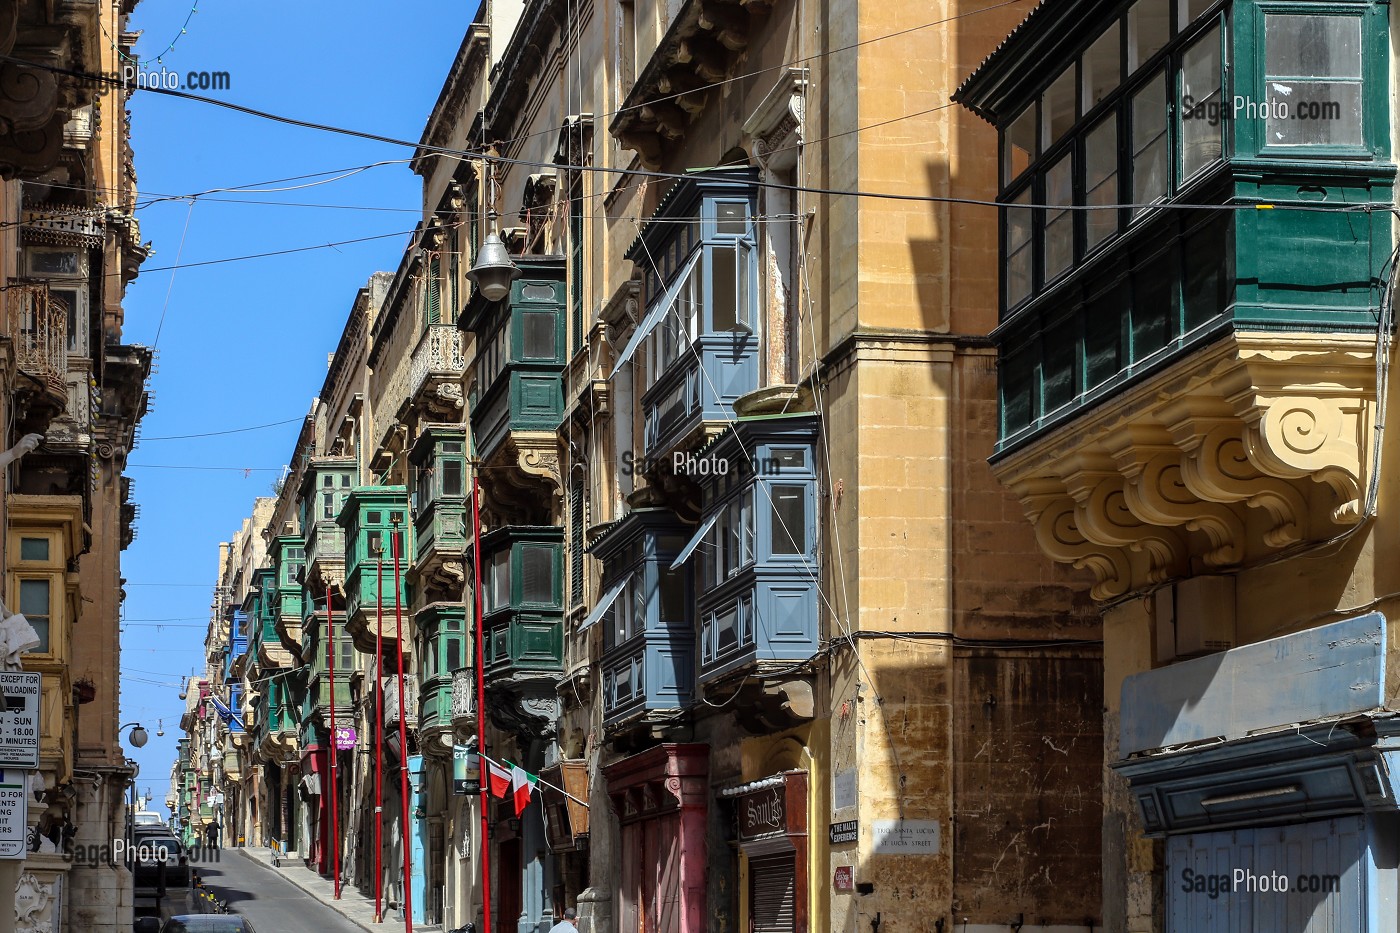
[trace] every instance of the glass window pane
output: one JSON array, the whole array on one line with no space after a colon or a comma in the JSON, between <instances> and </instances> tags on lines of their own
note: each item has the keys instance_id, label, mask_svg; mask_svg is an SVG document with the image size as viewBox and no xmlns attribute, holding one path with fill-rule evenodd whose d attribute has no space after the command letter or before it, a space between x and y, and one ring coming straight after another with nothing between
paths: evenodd
<instances>
[{"instance_id":1,"label":"glass window pane","mask_svg":"<svg viewBox=\"0 0 1400 933\"><path fill-rule=\"evenodd\" d=\"M796 555L806 553L805 487L800 485L775 485L771 486L772 502L771 552L776 555Z\"/></svg>"},{"instance_id":2,"label":"glass window pane","mask_svg":"<svg viewBox=\"0 0 1400 933\"><path fill-rule=\"evenodd\" d=\"M80 271L80 265L79 254L75 251L57 251L46 250L31 252L29 261L32 274L38 275L66 275L71 276L78 275Z\"/></svg>"},{"instance_id":3,"label":"glass window pane","mask_svg":"<svg viewBox=\"0 0 1400 933\"><path fill-rule=\"evenodd\" d=\"M1210 30L1183 54L1181 76L1181 90L1182 175L1188 178L1204 167L1218 160L1221 155L1222 82L1219 27Z\"/></svg>"},{"instance_id":4,"label":"glass window pane","mask_svg":"<svg viewBox=\"0 0 1400 933\"><path fill-rule=\"evenodd\" d=\"M459 639L453 638L447 639L446 662L446 666L445 671L452 672L457 670L462 667L461 658L461 643Z\"/></svg>"},{"instance_id":5,"label":"glass window pane","mask_svg":"<svg viewBox=\"0 0 1400 933\"><path fill-rule=\"evenodd\" d=\"M1128 12L1128 64L1130 73L1144 64L1170 40L1170 0L1138 0Z\"/></svg>"},{"instance_id":6,"label":"glass window pane","mask_svg":"<svg viewBox=\"0 0 1400 933\"><path fill-rule=\"evenodd\" d=\"M1266 117L1266 141L1268 145L1362 145L1362 85L1358 82L1303 81L1282 81L1270 79L1268 84L1271 101L1262 114Z\"/></svg>"},{"instance_id":7,"label":"glass window pane","mask_svg":"<svg viewBox=\"0 0 1400 933\"><path fill-rule=\"evenodd\" d=\"M1074 253L1072 211L1047 209L1043 233L1044 241L1043 251L1045 266L1045 278L1047 282L1056 277L1071 265ZM1067 154L1047 170L1045 178L1045 203L1051 206L1072 204L1072 158Z\"/></svg>"},{"instance_id":8,"label":"glass window pane","mask_svg":"<svg viewBox=\"0 0 1400 933\"><path fill-rule=\"evenodd\" d=\"M46 538L36 538L22 537L20 544L20 560L25 561L48 561L50 556L50 541Z\"/></svg>"},{"instance_id":9,"label":"glass window pane","mask_svg":"<svg viewBox=\"0 0 1400 933\"><path fill-rule=\"evenodd\" d=\"M1120 289L1112 288L1090 300L1085 311L1085 388L1092 389L1116 375L1122 367L1121 340L1121 309L1119 301Z\"/></svg>"},{"instance_id":10,"label":"glass window pane","mask_svg":"<svg viewBox=\"0 0 1400 933\"><path fill-rule=\"evenodd\" d=\"M24 615L39 637L41 644L34 650L40 652L49 652L51 607L50 602L50 582L45 579L28 579L20 581L20 599L19 612Z\"/></svg>"},{"instance_id":11,"label":"glass window pane","mask_svg":"<svg viewBox=\"0 0 1400 933\"><path fill-rule=\"evenodd\" d=\"M1270 13L1265 18L1266 75L1278 77L1361 77L1361 19L1355 16Z\"/></svg>"},{"instance_id":12,"label":"glass window pane","mask_svg":"<svg viewBox=\"0 0 1400 933\"><path fill-rule=\"evenodd\" d=\"M1183 30L1202 16L1208 8L1214 4L1215 0L1178 0L1178 11L1179 31Z\"/></svg>"},{"instance_id":13,"label":"glass window pane","mask_svg":"<svg viewBox=\"0 0 1400 933\"><path fill-rule=\"evenodd\" d=\"M1017 177L1028 168L1037 148L1035 144L1036 109L1033 104L1025 110L1009 124L1003 134L1004 158L1002 178L1004 184Z\"/></svg>"},{"instance_id":14,"label":"glass window pane","mask_svg":"<svg viewBox=\"0 0 1400 933\"><path fill-rule=\"evenodd\" d=\"M732 247L716 247L711 251L711 270L713 330L717 332L734 330L737 322L736 263L736 250Z\"/></svg>"},{"instance_id":15,"label":"glass window pane","mask_svg":"<svg viewBox=\"0 0 1400 933\"><path fill-rule=\"evenodd\" d=\"M1175 335L1174 287L1170 254L1160 254L1147 265L1134 271L1132 284L1131 333L1132 362L1136 363L1165 346Z\"/></svg>"},{"instance_id":16,"label":"glass window pane","mask_svg":"<svg viewBox=\"0 0 1400 933\"><path fill-rule=\"evenodd\" d=\"M1083 53L1082 60L1084 110L1087 111L1099 103L1121 83L1121 23L1116 21Z\"/></svg>"},{"instance_id":17,"label":"glass window pane","mask_svg":"<svg viewBox=\"0 0 1400 933\"><path fill-rule=\"evenodd\" d=\"M1087 133L1085 141L1085 179L1086 205L1093 207L1102 207L1118 203L1118 140L1116 115L1110 115ZM1103 209L1086 212L1086 247L1091 249L1118 230L1118 211L1114 209Z\"/></svg>"},{"instance_id":18,"label":"glass window pane","mask_svg":"<svg viewBox=\"0 0 1400 933\"><path fill-rule=\"evenodd\" d=\"M523 578L522 597L525 602L535 604L549 604L554 602L554 548L526 546L522 549L522 568Z\"/></svg>"},{"instance_id":19,"label":"glass window pane","mask_svg":"<svg viewBox=\"0 0 1400 933\"><path fill-rule=\"evenodd\" d=\"M1185 251L1186 261L1182 288L1184 309L1185 328L1189 331L1218 318L1228 303L1232 276L1228 260L1234 253L1229 247L1229 218L1219 218L1186 238ZM1193 257L1211 257L1206 261L1199 261ZM1224 257L1225 261L1219 261L1214 257Z\"/></svg>"},{"instance_id":20,"label":"glass window pane","mask_svg":"<svg viewBox=\"0 0 1400 933\"><path fill-rule=\"evenodd\" d=\"M685 580L682 569L673 571L667 570L661 572L660 601L660 620L662 624L684 623L686 617L685 610Z\"/></svg>"},{"instance_id":21,"label":"glass window pane","mask_svg":"<svg viewBox=\"0 0 1400 933\"><path fill-rule=\"evenodd\" d=\"M717 230L718 234L744 235L748 232L747 211L747 202L721 202L716 205Z\"/></svg>"},{"instance_id":22,"label":"glass window pane","mask_svg":"<svg viewBox=\"0 0 1400 933\"><path fill-rule=\"evenodd\" d=\"M1008 207L1006 211L1006 274L1007 306L1011 308L1030 295L1032 286L1032 211L1027 207ZM1030 188L1011 201L1012 205L1030 205Z\"/></svg>"},{"instance_id":23,"label":"glass window pane","mask_svg":"<svg viewBox=\"0 0 1400 933\"><path fill-rule=\"evenodd\" d=\"M1044 145L1049 146L1062 137L1074 123L1076 118L1076 108L1074 78L1074 69L1071 65L1047 88L1042 97L1042 106Z\"/></svg>"},{"instance_id":24,"label":"glass window pane","mask_svg":"<svg viewBox=\"0 0 1400 933\"><path fill-rule=\"evenodd\" d=\"M463 465L461 461L447 460L442 463L442 490L444 496L461 496L463 492Z\"/></svg>"},{"instance_id":25,"label":"glass window pane","mask_svg":"<svg viewBox=\"0 0 1400 933\"><path fill-rule=\"evenodd\" d=\"M1044 412L1050 413L1073 400L1076 393L1076 383L1074 377L1074 362L1078 345L1075 321L1071 318L1060 323L1049 329L1044 339L1044 360L1042 366L1042 394Z\"/></svg>"},{"instance_id":26,"label":"glass window pane","mask_svg":"<svg viewBox=\"0 0 1400 933\"><path fill-rule=\"evenodd\" d=\"M1168 175L1167 171L1166 102L1163 82L1159 74L1139 91L1132 99L1132 132L1133 202L1139 204L1147 204L1167 196ZM1147 208L1136 208L1133 216L1143 213Z\"/></svg>"},{"instance_id":27,"label":"glass window pane","mask_svg":"<svg viewBox=\"0 0 1400 933\"><path fill-rule=\"evenodd\" d=\"M554 359L556 355L555 336L555 316L554 312L528 311L522 312L523 348L524 357L528 359Z\"/></svg>"}]
</instances>

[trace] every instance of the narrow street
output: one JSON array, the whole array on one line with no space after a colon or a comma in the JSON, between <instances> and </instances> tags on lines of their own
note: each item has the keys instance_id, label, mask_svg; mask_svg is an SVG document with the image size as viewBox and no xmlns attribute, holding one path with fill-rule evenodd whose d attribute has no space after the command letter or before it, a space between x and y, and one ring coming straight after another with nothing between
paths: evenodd
<instances>
[{"instance_id":1,"label":"narrow street","mask_svg":"<svg viewBox=\"0 0 1400 933\"><path fill-rule=\"evenodd\" d=\"M360 933L360 928L268 868L238 850L224 850L218 863L203 863L198 868L206 886L220 899L228 902L233 912L246 918L258 933Z\"/></svg>"}]
</instances>

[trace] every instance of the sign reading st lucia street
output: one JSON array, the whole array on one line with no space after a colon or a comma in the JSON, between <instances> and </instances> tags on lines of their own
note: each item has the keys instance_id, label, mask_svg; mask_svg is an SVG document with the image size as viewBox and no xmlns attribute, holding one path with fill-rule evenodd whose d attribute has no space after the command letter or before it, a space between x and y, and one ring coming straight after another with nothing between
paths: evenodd
<instances>
[{"instance_id":1,"label":"sign reading st lucia street","mask_svg":"<svg viewBox=\"0 0 1400 933\"><path fill-rule=\"evenodd\" d=\"M0 769L37 769L39 753L39 709L42 674L25 672L0 672Z\"/></svg>"},{"instance_id":2,"label":"sign reading st lucia street","mask_svg":"<svg viewBox=\"0 0 1400 933\"><path fill-rule=\"evenodd\" d=\"M12 769L0 771L0 859L24 859L26 854L27 824L26 774Z\"/></svg>"}]
</instances>

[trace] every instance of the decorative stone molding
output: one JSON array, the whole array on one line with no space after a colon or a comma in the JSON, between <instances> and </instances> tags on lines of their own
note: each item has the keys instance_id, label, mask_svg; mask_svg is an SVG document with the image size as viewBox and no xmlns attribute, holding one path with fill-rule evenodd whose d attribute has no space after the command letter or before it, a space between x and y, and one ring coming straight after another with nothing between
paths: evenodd
<instances>
[{"instance_id":1,"label":"decorative stone molding","mask_svg":"<svg viewBox=\"0 0 1400 933\"><path fill-rule=\"evenodd\" d=\"M806 68L788 68L743 125L743 131L753 139L752 152L761 166L772 168L789 168L796 162L797 147L803 142L800 131L803 117L808 75Z\"/></svg>"},{"instance_id":2,"label":"decorative stone molding","mask_svg":"<svg viewBox=\"0 0 1400 933\"><path fill-rule=\"evenodd\" d=\"M1192 573L1194 568L1225 569L1247 565L1292 544L1328 538L1362 517L1375 413L1374 338L1368 336L1240 332L1176 361L1170 368L995 463L994 473L1020 497L1043 551L1052 558L1095 573L1094 598L1106 600ZM1268 520L1250 523L1249 509L1259 509Z\"/></svg>"}]
</instances>

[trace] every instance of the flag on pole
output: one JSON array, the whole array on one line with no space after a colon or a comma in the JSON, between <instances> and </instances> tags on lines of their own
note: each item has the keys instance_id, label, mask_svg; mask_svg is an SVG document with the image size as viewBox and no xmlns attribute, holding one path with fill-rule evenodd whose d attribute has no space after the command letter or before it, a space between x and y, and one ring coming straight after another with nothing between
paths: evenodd
<instances>
[{"instance_id":1,"label":"flag on pole","mask_svg":"<svg viewBox=\"0 0 1400 933\"><path fill-rule=\"evenodd\" d=\"M518 766L512 766L511 775L511 788L513 796L515 812L517 817L521 815L528 804L536 782L538 778Z\"/></svg>"},{"instance_id":2,"label":"flag on pole","mask_svg":"<svg viewBox=\"0 0 1400 933\"><path fill-rule=\"evenodd\" d=\"M512 775L510 771L495 762L483 756L483 760L488 761L489 789L493 796L503 798L507 796L511 786Z\"/></svg>"}]
</instances>

